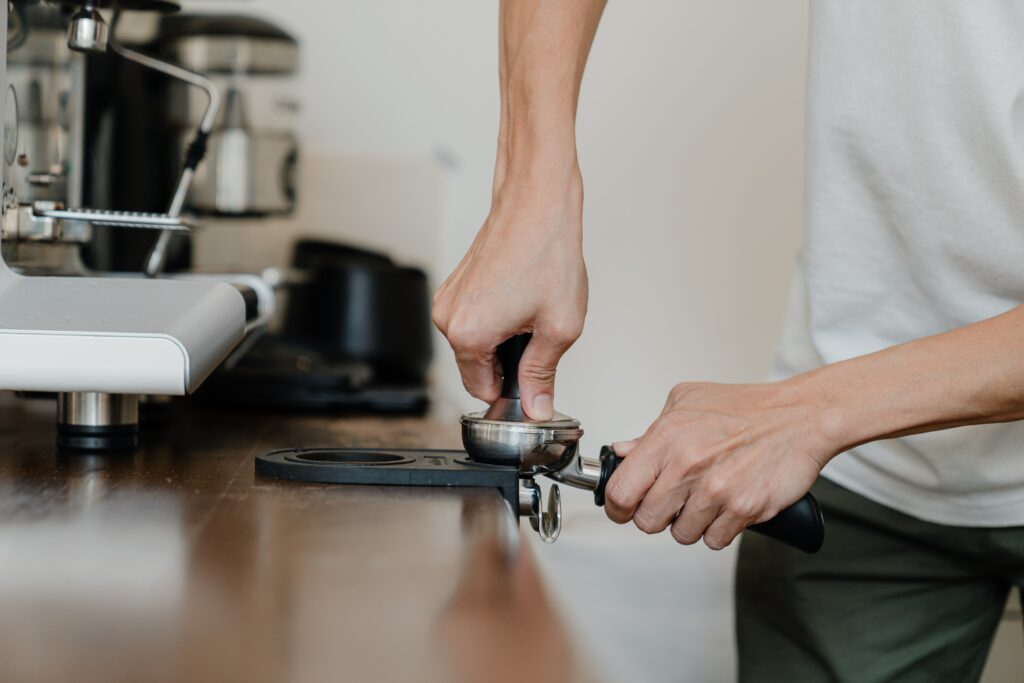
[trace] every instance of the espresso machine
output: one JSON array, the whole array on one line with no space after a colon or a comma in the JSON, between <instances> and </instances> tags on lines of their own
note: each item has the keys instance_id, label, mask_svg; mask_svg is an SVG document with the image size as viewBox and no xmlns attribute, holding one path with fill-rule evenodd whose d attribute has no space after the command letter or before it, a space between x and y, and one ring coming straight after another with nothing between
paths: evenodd
<instances>
[{"instance_id":1,"label":"espresso machine","mask_svg":"<svg viewBox=\"0 0 1024 683\"><path fill-rule=\"evenodd\" d=\"M195 391L239 343L258 326L246 297L259 287L243 278L165 274L164 267L173 235L188 235L198 224L186 211L186 200L203 161L223 99L220 89L206 76L162 58L120 45L117 28L125 12L172 13L179 8L167 0L94 0L49 2L17 0L3 7L7 47L2 69L5 93L3 127L3 219L0 223L0 389L57 395L57 441L60 448L80 450L131 449L137 441L140 396L181 396ZM203 101L201 118L190 132L174 183L156 210L138 211L126 206L86 204L85 180L101 163L102 151L85 154L87 56L107 53L193 89ZM145 261L133 272L110 272L85 265L82 255L98 230L153 236Z\"/></svg>"}]
</instances>

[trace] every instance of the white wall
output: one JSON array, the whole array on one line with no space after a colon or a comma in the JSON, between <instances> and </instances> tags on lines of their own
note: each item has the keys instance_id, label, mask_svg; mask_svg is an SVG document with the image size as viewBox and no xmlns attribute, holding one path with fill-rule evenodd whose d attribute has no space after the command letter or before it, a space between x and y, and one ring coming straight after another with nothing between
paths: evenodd
<instances>
[{"instance_id":1,"label":"white wall","mask_svg":"<svg viewBox=\"0 0 1024 683\"><path fill-rule=\"evenodd\" d=\"M674 381L701 377L733 381L761 378L773 351L786 280L799 240L805 28L805 2L642 0L610 3L599 32L584 85L579 126L580 150L587 185L586 248L592 283L591 311L585 336L566 359L557 397L560 408L582 419L597 442L642 431ZM429 268L437 281L456 263L488 210L497 118L496 53L497 1L350 0L332 3L210 0L198 4L202 9L254 13L278 20L302 39L302 178L300 219L273 228L323 232L388 248ZM462 407L472 406L446 369L443 379L446 395ZM263 249L259 257L281 257Z\"/></svg>"},{"instance_id":2,"label":"white wall","mask_svg":"<svg viewBox=\"0 0 1024 683\"><path fill-rule=\"evenodd\" d=\"M774 350L788 274L799 243L806 3L747 0L638 0L610 2L588 66L580 109L579 144L586 184L586 251L591 277L591 307L585 335L563 363L555 403L585 424L587 448L639 434L659 411L668 389L680 379L755 380L763 377ZM301 231L329 233L390 249L429 268L437 283L457 261L488 210L497 118L497 0L377 0L198 2L204 9L254 13L278 19L302 39L303 165ZM646 538L631 528L615 528L581 495L570 496L563 538L554 546L535 549L555 592L609 680L731 680L731 553L677 548L668 537ZM251 259L283 259L280 249L296 222L254 229L249 240L233 243ZM438 345L438 385L441 393L457 412L470 408L447 349Z\"/></svg>"}]
</instances>

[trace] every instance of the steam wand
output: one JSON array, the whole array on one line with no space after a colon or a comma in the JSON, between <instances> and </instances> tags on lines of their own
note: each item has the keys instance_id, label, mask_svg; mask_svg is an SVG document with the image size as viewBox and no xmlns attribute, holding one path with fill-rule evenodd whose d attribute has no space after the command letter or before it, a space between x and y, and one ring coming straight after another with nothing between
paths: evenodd
<instances>
[{"instance_id":1,"label":"steam wand","mask_svg":"<svg viewBox=\"0 0 1024 683\"><path fill-rule=\"evenodd\" d=\"M174 219L180 216L197 167L205 155L209 136L212 131L220 105L220 94L213 81L201 74L122 45L116 40L116 28L120 18L120 10L116 10L111 21L109 44L115 53L128 60L204 90L208 97L208 105L199 127L186 151L184 166L169 208L166 214ZM145 270L147 276L156 277L163 269L167 256L167 251L172 235L172 231L162 230L147 258Z\"/></svg>"}]
</instances>

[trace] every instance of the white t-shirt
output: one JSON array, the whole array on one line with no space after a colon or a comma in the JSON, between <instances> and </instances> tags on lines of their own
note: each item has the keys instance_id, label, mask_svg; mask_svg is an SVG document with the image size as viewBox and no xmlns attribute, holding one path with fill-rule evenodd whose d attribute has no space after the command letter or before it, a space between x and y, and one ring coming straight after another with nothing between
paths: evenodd
<instances>
[{"instance_id":1,"label":"white t-shirt","mask_svg":"<svg viewBox=\"0 0 1024 683\"><path fill-rule=\"evenodd\" d=\"M973 0L966 2L923 0L816 0L812 2L808 92L805 238L775 374L782 377L986 319L1024 303L1024 0ZM823 476L868 498L921 519L955 526L1024 526L1024 423L967 427L863 445L832 460ZM1007 352L1024 360L1024 348L1006 348Z\"/></svg>"}]
</instances>

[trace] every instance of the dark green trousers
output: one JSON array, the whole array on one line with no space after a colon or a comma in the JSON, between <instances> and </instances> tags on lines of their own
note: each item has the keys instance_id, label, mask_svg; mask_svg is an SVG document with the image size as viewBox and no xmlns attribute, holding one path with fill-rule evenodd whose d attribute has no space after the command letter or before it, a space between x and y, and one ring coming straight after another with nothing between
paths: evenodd
<instances>
[{"instance_id":1,"label":"dark green trousers","mask_svg":"<svg viewBox=\"0 0 1024 683\"><path fill-rule=\"evenodd\" d=\"M830 681L865 683L888 681L976 681L980 676L1011 587L1024 585L1024 527L994 529L953 527L924 522L875 503L821 478L813 490L823 508L826 522L826 543L818 555L806 555L754 534L743 535L735 580L740 681L800 683Z\"/></svg>"}]
</instances>

